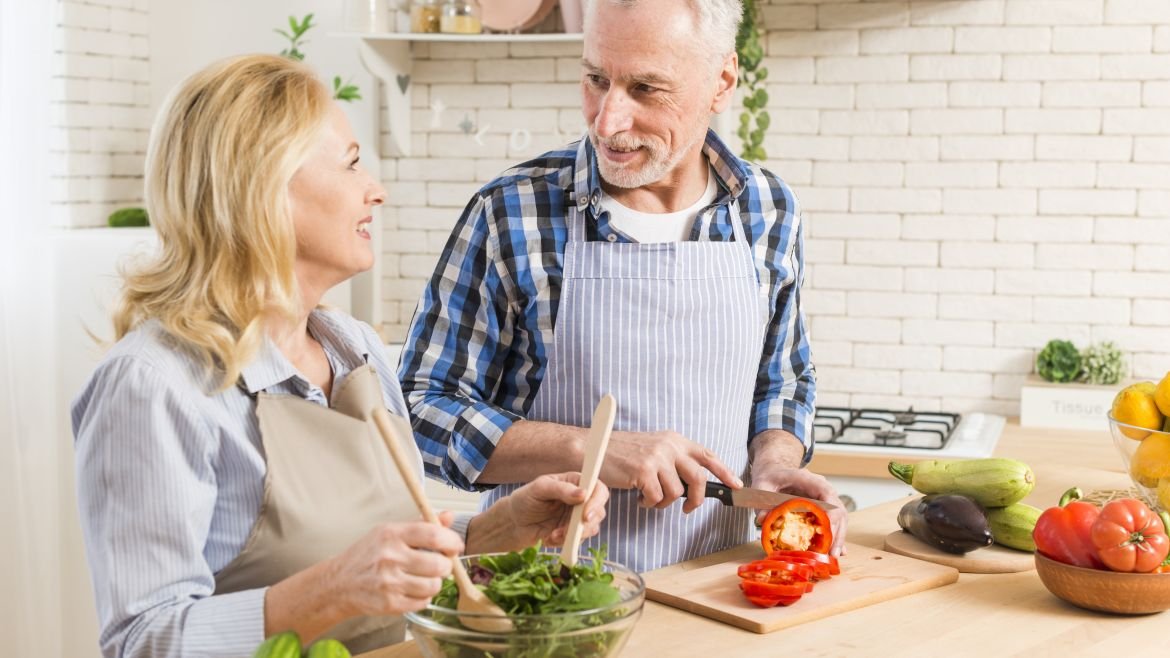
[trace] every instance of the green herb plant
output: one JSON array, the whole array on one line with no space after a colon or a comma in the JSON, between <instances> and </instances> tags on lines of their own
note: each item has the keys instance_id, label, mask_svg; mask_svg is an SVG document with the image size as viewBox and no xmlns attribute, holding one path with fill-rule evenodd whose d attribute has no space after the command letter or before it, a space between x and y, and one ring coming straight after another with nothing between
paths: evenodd
<instances>
[{"instance_id":1,"label":"green herb plant","mask_svg":"<svg viewBox=\"0 0 1170 658\"><path fill-rule=\"evenodd\" d=\"M768 102L768 94L764 84L768 74L767 68L762 66L764 54L762 17L756 0L745 0L744 13L737 35L736 44L739 66L739 83L743 90L742 110L737 134L742 141L741 158L754 161L764 161L767 157L763 143L766 132L770 124L770 116L765 109Z\"/></svg>"},{"instance_id":2,"label":"green herb plant","mask_svg":"<svg viewBox=\"0 0 1170 658\"><path fill-rule=\"evenodd\" d=\"M1113 342L1103 341L1088 346L1081 354L1083 372L1081 378L1088 383L1096 385L1114 385L1120 382L1125 373L1125 360L1122 352Z\"/></svg>"},{"instance_id":3,"label":"green herb plant","mask_svg":"<svg viewBox=\"0 0 1170 658\"><path fill-rule=\"evenodd\" d=\"M1048 342L1038 355L1036 365L1037 372L1045 380L1056 383L1063 383L1076 381L1081 375L1082 369L1082 362L1080 353L1070 341L1054 339Z\"/></svg>"},{"instance_id":4,"label":"green herb plant","mask_svg":"<svg viewBox=\"0 0 1170 658\"><path fill-rule=\"evenodd\" d=\"M605 549L591 550L592 560L583 560L571 568L562 565L557 554L540 552L538 545L519 552L481 556L477 565L470 569L473 580L481 584L485 594L511 616L516 632L500 639L507 643L490 654L504 658L567 658L589 655L605 655L613 642L619 642L629 629L591 632L581 630L605 624L628 614L624 607L617 607L622 595L613 583L613 574L604 570ZM432 602L435 606L452 610L457 608L459 593L453 579L447 578ZM485 655L453 642L443 644L448 657ZM448 626L460 627L457 615L434 614L434 620ZM529 620L521 616L537 615Z\"/></svg>"},{"instance_id":5,"label":"green herb plant","mask_svg":"<svg viewBox=\"0 0 1170 658\"><path fill-rule=\"evenodd\" d=\"M313 26L312 21L314 14L308 13L299 22L294 15L288 17L289 27L288 31L278 28L274 31L286 38L289 42L288 46L279 53L283 56L296 61L303 61L305 56L301 48L306 42L303 37ZM359 88L348 80L343 83L341 76L334 76L332 82L334 99L349 102L361 99Z\"/></svg>"}]
</instances>

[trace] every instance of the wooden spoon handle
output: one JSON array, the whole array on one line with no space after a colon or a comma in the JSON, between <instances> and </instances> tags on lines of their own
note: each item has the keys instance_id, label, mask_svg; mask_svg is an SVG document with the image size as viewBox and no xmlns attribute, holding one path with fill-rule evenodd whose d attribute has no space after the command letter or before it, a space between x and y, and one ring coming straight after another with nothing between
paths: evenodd
<instances>
[{"instance_id":1,"label":"wooden spoon handle","mask_svg":"<svg viewBox=\"0 0 1170 658\"><path fill-rule=\"evenodd\" d=\"M379 406L372 411L372 416L379 433L391 456L412 498L426 522L439 524L438 518L431 506L423 488L415 474L412 462L403 448L401 442L406 439L412 440L412 432L405 420L389 414L386 409ZM461 591L479 593L472 582L459 556L453 556L453 574Z\"/></svg>"},{"instance_id":2,"label":"wooden spoon handle","mask_svg":"<svg viewBox=\"0 0 1170 658\"><path fill-rule=\"evenodd\" d=\"M607 394L602 397L594 411L585 447L585 452L579 485L586 493L587 499L597 484L607 445L612 431L616 410L616 403L612 395ZM578 560L579 546L581 540L584 502L574 506L562 549L560 561L567 566L574 566Z\"/></svg>"},{"instance_id":3,"label":"wooden spoon handle","mask_svg":"<svg viewBox=\"0 0 1170 658\"><path fill-rule=\"evenodd\" d=\"M386 409L379 406L373 410L372 417L387 448L415 504L426 521L433 523L439 523L438 519L430 505L424 490L414 471L414 465L401 445L402 434L407 428L396 427L396 423L407 423L400 418L391 416ZM406 433L406 437L410 437L412 433Z\"/></svg>"}]
</instances>

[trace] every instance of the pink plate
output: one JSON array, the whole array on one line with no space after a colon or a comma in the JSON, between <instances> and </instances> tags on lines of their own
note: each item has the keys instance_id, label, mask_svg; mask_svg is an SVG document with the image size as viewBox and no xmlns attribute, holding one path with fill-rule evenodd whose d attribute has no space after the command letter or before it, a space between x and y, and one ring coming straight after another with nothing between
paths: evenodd
<instances>
[{"instance_id":1,"label":"pink plate","mask_svg":"<svg viewBox=\"0 0 1170 658\"><path fill-rule=\"evenodd\" d=\"M482 24L487 28L496 31L509 32L529 29L544 20L556 5L558 0L479 0Z\"/></svg>"}]
</instances>

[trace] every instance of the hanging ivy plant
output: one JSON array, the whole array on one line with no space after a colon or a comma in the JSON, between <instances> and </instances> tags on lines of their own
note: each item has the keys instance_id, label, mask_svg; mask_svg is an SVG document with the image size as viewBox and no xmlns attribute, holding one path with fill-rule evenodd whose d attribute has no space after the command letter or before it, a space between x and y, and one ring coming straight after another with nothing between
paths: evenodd
<instances>
[{"instance_id":1,"label":"hanging ivy plant","mask_svg":"<svg viewBox=\"0 0 1170 658\"><path fill-rule=\"evenodd\" d=\"M743 105L737 134L742 141L741 158L759 162L768 158L762 143L770 123L770 117L766 109L768 94L764 85L768 72L767 68L762 66L764 55L763 40L764 34L761 16L756 0L744 0L744 13L737 36L736 46L739 62L739 84L743 89Z\"/></svg>"}]
</instances>

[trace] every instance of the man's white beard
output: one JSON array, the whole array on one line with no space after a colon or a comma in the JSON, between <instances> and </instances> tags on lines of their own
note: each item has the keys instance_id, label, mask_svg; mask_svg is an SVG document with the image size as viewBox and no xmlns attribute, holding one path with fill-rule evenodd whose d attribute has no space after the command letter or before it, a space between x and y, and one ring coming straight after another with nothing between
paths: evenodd
<instances>
[{"instance_id":1,"label":"man's white beard","mask_svg":"<svg viewBox=\"0 0 1170 658\"><path fill-rule=\"evenodd\" d=\"M589 137L597 154L599 173L605 181L619 188L630 189L638 188L658 182L675 169L696 142L704 137L706 133L699 133L696 139L674 152L666 152L656 144L620 135L604 140L599 138L593 128L589 128ZM624 164L614 163L601 153L603 144L615 150L624 151L641 147L645 155L644 163L639 166L637 161Z\"/></svg>"}]
</instances>

